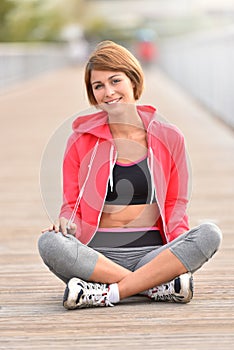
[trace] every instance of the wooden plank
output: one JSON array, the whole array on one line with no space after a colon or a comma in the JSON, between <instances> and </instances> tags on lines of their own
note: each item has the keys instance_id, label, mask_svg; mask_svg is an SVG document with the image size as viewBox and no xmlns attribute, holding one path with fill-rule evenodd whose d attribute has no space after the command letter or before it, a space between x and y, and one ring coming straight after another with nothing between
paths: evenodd
<instances>
[{"instance_id":1,"label":"wooden plank","mask_svg":"<svg viewBox=\"0 0 234 350\"><path fill-rule=\"evenodd\" d=\"M234 184L233 180L234 168L233 156L234 152L234 141L232 132L170 81L157 69L146 74L147 88L141 102L158 105L161 113L183 130L187 141L194 175L192 200L189 210L192 226L208 219L220 225L224 235L222 247L213 260L195 274L195 295L191 304L183 305L164 303L154 303L143 297L133 297L112 308L99 308L71 311L66 311L62 306L64 284L52 275L43 264L37 252L37 241L41 228L48 226L48 220L41 203L39 188L39 164L44 147L53 131L66 118L87 107L83 91L81 89L82 70L72 68L56 72L21 85L0 97L1 139L1 154L2 164L0 178L1 206L0 215L1 223L0 246L0 298L0 349L108 349L124 349L132 345L136 349L231 349L234 341L234 273L233 260L234 240L233 236L234 218L233 212Z\"/></svg>"}]
</instances>

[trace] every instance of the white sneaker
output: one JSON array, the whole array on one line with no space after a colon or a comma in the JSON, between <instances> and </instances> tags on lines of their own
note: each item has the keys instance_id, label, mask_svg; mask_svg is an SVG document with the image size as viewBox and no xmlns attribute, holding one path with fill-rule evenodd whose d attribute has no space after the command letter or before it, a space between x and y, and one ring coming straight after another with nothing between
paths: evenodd
<instances>
[{"instance_id":1,"label":"white sneaker","mask_svg":"<svg viewBox=\"0 0 234 350\"><path fill-rule=\"evenodd\" d=\"M73 309L90 307L101 306L115 306L111 304L108 298L109 296L109 285L105 284L87 282L82 280L78 278L72 278L68 283L64 293L63 304L64 307L69 310Z\"/></svg>"},{"instance_id":2,"label":"white sneaker","mask_svg":"<svg viewBox=\"0 0 234 350\"><path fill-rule=\"evenodd\" d=\"M192 274L189 272L179 276L173 280L165 284L158 286L157 286L142 293L143 294L156 301L169 301L181 303L186 303L190 302L193 296L193 279Z\"/></svg>"}]
</instances>

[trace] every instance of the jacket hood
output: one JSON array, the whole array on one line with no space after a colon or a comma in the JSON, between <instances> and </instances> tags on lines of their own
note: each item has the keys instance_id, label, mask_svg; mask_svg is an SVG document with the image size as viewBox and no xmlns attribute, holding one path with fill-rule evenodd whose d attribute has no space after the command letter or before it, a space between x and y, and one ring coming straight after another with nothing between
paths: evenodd
<instances>
[{"instance_id":1,"label":"jacket hood","mask_svg":"<svg viewBox=\"0 0 234 350\"><path fill-rule=\"evenodd\" d=\"M111 138L111 135L108 124L108 113L104 111L100 111L89 114L78 116L72 124L73 131L81 134L85 133L89 133L94 135L98 137L102 137ZM156 120L156 108L146 105L137 105L137 111L143 122L146 129L147 129L150 122L154 119Z\"/></svg>"}]
</instances>

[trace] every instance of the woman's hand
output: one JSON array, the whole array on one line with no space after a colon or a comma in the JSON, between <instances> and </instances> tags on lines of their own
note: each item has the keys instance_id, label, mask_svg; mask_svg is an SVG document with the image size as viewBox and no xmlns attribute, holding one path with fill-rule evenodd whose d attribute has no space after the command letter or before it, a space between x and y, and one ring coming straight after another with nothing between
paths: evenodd
<instances>
[{"instance_id":1,"label":"woman's hand","mask_svg":"<svg viewBox=\"0 0 234 350\"><path fill-rule=\"evenodd\" d=\"M69 228L68 226L68 219L64 218L65 217L61 217L56 220L54 224L53 224L47 228L42 230L42 233L44 233L48 231L53 231L56 233L60 232L65 236L68 234L75 236L76 230L77 230L77 226L75 223L71 223Z\"/></svg>"}]
</instances>

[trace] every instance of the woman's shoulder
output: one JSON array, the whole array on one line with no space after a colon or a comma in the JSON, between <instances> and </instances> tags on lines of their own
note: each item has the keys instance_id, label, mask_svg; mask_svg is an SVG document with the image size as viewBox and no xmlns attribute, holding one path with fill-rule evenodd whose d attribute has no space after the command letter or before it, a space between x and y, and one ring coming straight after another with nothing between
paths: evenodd
<instances>
[{"instance_id":1,"label":"woman's shoulder","mask_svg":"<svg viewBox=\"0 0 234 350\"><path fill-rule=\"evenodd\" d=\"M72 124L72 128L75 133L79 134L83 134L87 132L90 132L103 125L106 124L107 120L107 113L103 111L99 111L93 108L88 110L86 114L83 113L77 114Z\"/></svg>"},{"instance_id":2,"label":"woman's shoulder","mask_svg":"<svg viewBox=\"0 0 234 350\"><path fill-rule=\"evenodd\" d=\"M93 138L95 139L100 137L105 134L104 133L105 129L105 125L107 124L107 118L106 113L97 110L92 113L88 113L86 114L82 113L76 114L72 122L72 129L70 134L67 139L67 143L70 144L76 143L80 141L85 141L85 139Z\"/></svg>"},{"instance_id":3,"label":"woman's shoulder","mask_svg":"<svg viewBox=\"0 0 234 350\"><path fill-rule=\"evenodd\" d=\"M156 113L152 121L153 121L151 125L152 132L158 136L164 137L166 138L178 140L179 139L184 140L184 136L183 132L179 129L179 127L167 120L165 117L158 113Z\"/></svg>"}]
</instances>

